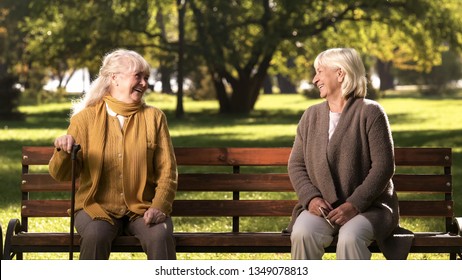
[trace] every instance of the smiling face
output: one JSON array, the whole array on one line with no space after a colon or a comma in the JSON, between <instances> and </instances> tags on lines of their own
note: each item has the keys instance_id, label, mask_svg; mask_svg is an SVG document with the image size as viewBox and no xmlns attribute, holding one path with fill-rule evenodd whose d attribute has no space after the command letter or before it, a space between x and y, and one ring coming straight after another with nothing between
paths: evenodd
<instances>
[{"instance_id":1,"label":"smiling face","mask_svg":"<svg viewBox=\"0 0 462 280\"><path fill-rule=\"evenodd\" d=\"M338 69L327 67L320 64L316 69L316 74L313 79L313 84L319 89L321 98L326 98L336 96L341 96L342 92L341 91L341 87L343 80L344 75L341 70L342 69L336 68Z\"/></svg>"},{"instance_id":2,"label":"smiling face","mask_svg":"<svg viewBox=\"0 0 462 280\"><path fill-rule=\"evenodd\" d=\"M101 83L105 94L109 93L113 97L118 100L125 103L136 103L141 102L144 94L148 87L148 79L151 71L148 63L141 55L134 51L122 49L119 49L105 56L98 79L101 79Z\"/></svg>"},{"instance_id":3,"label":"smiling face","mask_svg":"<svg viewBox=\"0 0 462 280\"><path fill-rule=\"evenodd\" d=\"M129 71L124 73L114 73L112 76L112 81L110 93L112 96L120 101L127 103L135 103L140 102L144 94L148 87L148 80L149 76L146 75L142 72L137 72Z\"/></svg>"}]
</instances>

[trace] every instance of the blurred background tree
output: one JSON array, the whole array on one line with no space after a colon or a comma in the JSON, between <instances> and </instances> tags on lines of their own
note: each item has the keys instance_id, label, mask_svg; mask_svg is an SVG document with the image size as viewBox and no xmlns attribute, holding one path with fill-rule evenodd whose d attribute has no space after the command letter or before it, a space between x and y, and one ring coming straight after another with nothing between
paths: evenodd
<instances>
[{"instance_id":1,"label":"blurred background tree","mask_svg":"<svg viewBox=\"0 0 462 280\"><path fill-rule=\"evenodd\" d=\"M20 21L27 16L27 10L28 1L24 0L5 0L0 3L0 101L0 119L12 119L23 118L17 109L19 105L20 92L22 88L21 83L26 86L25 81L20 81L19 76L27 70L27 65L22 59L25 46L23 40L25 35L19 28Z\"/></svg>"},{"instance_id":2,"label":"blurred background tree","mask_svg":"<svg viewBox=\"0 0 462 280\"><path fill-rule=\"evenodd\" d=\"M12 75L20 85L12 88L22 88L31 95L38 94L42 90L44 81L50 76L59 81L59 87L66 88L65 75L84 67L88 69L94 79L103 55L114 48L130 48L142 53L156 70L152 76L162 84L161 92L170 93L176 91L170 81L177 81L178 70L182 68L185 78L191 83L188 94L193 98L214 98L218 100L221 113L248 113L252 111L265 85L265 93L271 93L275 89L282 93L299 91L301 85L308 85L313 75L312 59L322 50L333 47L354 47L363 54L370 76L379 76L381 91L392 89L398 84L418 76L409 82L427 84L452 84L460 78L460 56L462 45L462 0L387 0L341 0L337 1L269 0L234 0L230 1L212 0L205 1L193 0L132 0L128 1L112 0L86 1L62 0L1 0L0 5L0 76ZM183 63L178 64L179 37L178 4L184 8L184 22ZM442 66L446 56L453 56L447 61L456 62L453 66ZM437 94L440 90L430 89L427 93ZM2 91L12 86L1 86ZM451 73L438 77L442 72Z\"/></svg>"}]
</instances>

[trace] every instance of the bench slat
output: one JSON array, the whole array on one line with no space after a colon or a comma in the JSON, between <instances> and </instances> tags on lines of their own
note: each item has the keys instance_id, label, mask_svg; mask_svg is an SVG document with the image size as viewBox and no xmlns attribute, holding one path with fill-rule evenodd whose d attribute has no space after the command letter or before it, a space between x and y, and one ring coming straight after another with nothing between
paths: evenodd
<instances>
[{"instance_id":1,"label":"bench slat","mask_svg":"<svg viewBox=\"0 0 462 280\"><path fill-rule=\"evenodd\" d=\"M247 216L247 217L254 216L289 216L296 203L294 200L177 200L174 202L172 216L207 216L211 217L216 216L242 216L240 217Z\"/></svg>"},{"instance_id":2,"label":"bench slat","mask_svg":"<svg viewBox=\"0 0 462 280\"><path fill-rule=\"evenodd\" d=\"M22 201L21 209L21 213L22 217L68 217L67 211L71 206L70 200L61 200L55 199L57 200L34 200Z\"/></svg>"},{"instance_id":3,"label":"bench slat","mask_svg":"<svg viewBox=\"0 0 462 280\"><path fill-rule=\"evenodd\" d=\"M174 200L172 216L206 216L211 217L230 216L290 216L296 201L294 200L198 200ZM414 217L453 217L453 205L452 201L400 201L401 216ZM31 200L29 201L23 201L22 210L23 217L67 217L67 211L70 207L70 200Z\"/></svg>"},{"instance_id":4,"label":"bench slat","mask_svg":"<svg viewBox=\"0 0 462 280\"><path fill-rule=\"evenodd\" d=\"M290 154L291 148L287 147L279 148L199 148L195 147L191 148L184 147L182 148L175 148L175 153L177 161L179 165L204 165L211 166L218 165L231 166L242 165L251 166L255 165L272 166L286 166Z\"/></svg>"},{"instance_id":5,"label":"bench slat","mask_svg":"<svg viewBox=\"0 0 462 280\"><path fill-rule=\"evenodd\" d=\"M292 200L234 200L174 200L172 216L222 217L225 216L229 217L236 216L289 216L296 202ZM70 207L70 200L31 200L29 201L23 201L22 210L23 217L68 217L67 211Z\"/></svg>"},{"instance_id":6,"label":"bench slat","mask_svg":"<svg viewBox=\"0 0 462 280\"><path fill-rule=\"evenodd\" d=\"M179 185L177 190L182 191L246 191L279 192L293 192L293 188L290 181L288 174L270 174L265 174L180 174L178 181Z\"/></svg>"},{"instance_id":7,"label":"bench slat","mask_svg":"<svg viewBox=\"0 0 462 280\"><path fill-rule=\"evenodd\" d=\"M427 201L429 200L423 201L404 201L400 200L399 203L400 211L400 215L406 217L447 217L452 218L454 215L454 208L453 201Z\"/></svg>"},{"instance_id":8,"label":"bench slat","mask_svg":"<svg viewBox=\"0 0 462 280\"><path fill-rule=\"evenodd\" d=\"M206 247L252 247L267 247L265 246L285 247L284 252L290 252L290 236L276 232L254 233L255 232L237 233L222 232L216 233L196 233L176 232L174 234L178 252L202 252L207 251ZM12 241L12 246L18 247L16 251L20 251L20 246L31 246L29 249L35 248L39 252L61 251L66 252L69 248L69 244L70 240L69 233L19 233ZM428 252L431 248L435 248L434 252L447 252L448 248L452 247L456 250L462 246L462 238L444 233L438 232L430 232L428 233L415 233L412 252ZM138 239L133 236L119 236L114 240L113 247L114 251L123 252L142 252ZM74 244L77 248L79 246L80 238L79 234L75 232ZM124 250L123 248L128 246L131 250ZM225 248L225 251L229 251L229 248ZM331 249L336 247L330 246ZM329 253L332 250L328 249Z\"/></svg>"},{"instance_id":9,"label":"bench slat","mask_svg":"<svg viewBox=\"0 0 462 280\"><path fill-rule=\"evenodd\" d=\"M59 182L55 180L49 173L38 173L34 174L23 174L22 177L21 192L59 192L64 191L71 192L71 182L67 181L63 182ZM78 185L78 181L76 185Z\"/></svg>"},{"instance_id":10,"label":"bench slat","mask_svg":"<svg viewBox=\"0 0 462 280\"><path fill-rule=\"evenodd\" d=\"M291 147L273 148L219 148L177 147L175 150L177 161L179 165L263 165L271 166L278 165L282 166L287 165L287 161L291 151ZM451 148L411 148L397 147L395 150L395 161L396 165L411 166L451 166L452 162ZM47 165L53 153L53 147L49 146L26 146L22 148L23 153L23 157L22 161L23 165Z\"/></svg>"},{"instance_id":11,"label":"bench slat","mask_svg":"<svg viewBox=\"0 0 462 280\"><path fill-rule=\"evenodd\" d=\"M395 148L395 164L403 166L443 166L447 167L451 166L452 162L452 156L451 148L406 148L402 147L400 148ZM399 149L399 152L396 150Z\"/></svg>"},{"instance_id":12,"label":"bench slat","mask_svg":"<svg viewBox=\"0 0 462 280\"><path fill-rule=\"evenodd\" d=\"M251 191L274 192L293 192L293 190L288 174L202 174L178 174L178 191L210 191L214 192L233 191ZM39 192L62 191L71 191L71 186L70 182L57 182L48 174L40 173L42 174L24 174L21 189L24 192Z\"/></svg>"},{"instance_id":13,"label":"bench slat","mask_svg":"<svg viewBox=\"0 0 462 280\"><path fill-rule=\"evenodd\" d=\"M397 192L408 192L431 193L452 193L452 175L426 175L418 174L420 175L408 174L396 174L393 178L393 182Z\"/></svg>"},{"instance_id":14,"label":"bench slat","mask_svg":"<svg viewBox=\"0 0 462 280\"><path fill-rule=\"evenodd\" d=\"M288 174L207 174L202 173L200 174L179 174L178 187L178 191L245 191L294 192L292 187ZM452 189L451 183L452 179L451 175L417 175L397 174L392 178L397 192L404 192L451 193ZM23 180L21 189L24 192L71 191L71 186L70 182L57 182L47 173L38 173L36 174L23 174L22 178Z\"/></svg>"},{"instance_id":15,"label":"bench slat","mask_svg":"<svg viewBox=\"0 0 462 280\"><path fill-rule=\"evenodd\" d=\"M287 165L287 161L290 154L291 148L287 147L277 148L212 148L183 147L179 148L175 148L175 153L178 165L205 165L209 166L218 165L224 166L243 165L249 165L282 166ZM29 146L23 148L23 154L22 165L47 165L53 153L53 147L39 147Z\"/></svg>"},{"instance_id":16,"label":"bench slat","mask_svg":"<svg viewBox=\"0 0 462 280\"><path fill-rule=\"evenodd\" d=\"M49 161L50 160L54 150L55 149L51 146L24 146L22 149L22 164L25 165L48 165Z\"/></svg>"}]
</instances>

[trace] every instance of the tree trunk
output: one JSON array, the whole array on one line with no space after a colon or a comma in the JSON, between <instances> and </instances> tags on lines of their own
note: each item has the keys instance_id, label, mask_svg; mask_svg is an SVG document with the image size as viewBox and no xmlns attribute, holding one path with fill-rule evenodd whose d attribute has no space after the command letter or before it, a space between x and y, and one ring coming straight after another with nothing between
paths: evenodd
<instances>
[{"instance_id":1,"label":"tree trunk","mask_svg":"<svg viewBox=\"0 0 462 280\"><path fill-rule=\"evenodd\" d=\"M249 114L254 108L264 82L264 80L267 76L267 72L269 67L272 56L272 53L264 56L259 66L256 71L250 70L254 67L247 67L238 71L237 79L225 71L218 73L210 72L214 82L220 106L220 113L239 114ZM225 90L224 77L227 77L227 82L231 84L232 90L231 96L229 97Z\"/></svg>"},{"instance_id":2,"label":"tree trunk","mask_svg":"<svg viewBox=\"0 0 462 280\"><path fill-rule=\"evenodd\" d=\"M393 64L391 61L386 62L379 60L377 60L376 65L377 72L380 79L380 90L382 91L386 90L393 89L395 88L394 81L394 77L391 71Z\"/></svg>"},{"instance_id":3,"label":"tree trunk","mask_svg":"<svg viewBox=\"0 0 462 280\"><path fill-rule=\"evenodd\" d=\"M297 92L296 87L287 77L279 74L278 73L277 77L280 93L295 93Z\"/></svg>"},{"instance_id":4,"label":"tree trunk","mask_svg":"<svg viewBox=\"0 0 462 280\"><path fill-rule=\"evenodd\" d=\"M213 79L216 91L220 109L219 110L220 114L242 114L244 115L249 113L252 111L253 107L252 97L254 93L251 92L251 87L249 81L243 82L242 80L236 81L232 84L232 94L227 94L224 84L221 79Z\"/></svg>"},{"instance_id":5,"label":"tree trunk","mask_svg":"<svg viewBox=\"0 0 462 280\"><path fill-rule=\"evenodd\" d=\"M177 7L179 16L178 19L179 38L178 43L178 65L177 63L178 69L177 80L178 88L177 93L177 97L176 118L183 118L185 114L184 110L183 101L183 83L184 75L183 71L184 49L184 25L185 5L181 0L177 0ZM162 81L162 87L164 84ZM165 75L161 74L163 78L163 76Z\"/></svg>"},{"instance_id":6,"label":"tree trunk","mask_svg":"<svg viewBox=\"0 0 462 280\"><path fill-rule=\"evenodd\" d=\"M230 102L226 89L222 81L222 77L217 74L211 73L212 80L215 88L216 93L219 104L219 113L222 114L227 114L232 113Z\"/></svg>"},{"instance_id":7,"label":"tree trunk","mask_svg":"<svg viewBox=\"0 0 462 280\"><path fill-rule=\"evenodd\" d=\"M218 89L217 92L217 96L219 100L220 106L220 113L236 114L245 115L249 114L254 108L260 92L263 83L263 79L258 75L250 79L242 78L231 83L232 88L232 92L230 96L227 93L218 95ZM222 88L221 92L224 92L224 84L219 82L219 87Z\"/></svg>"},{"instance_id":8,"label":"tree trunk","mask_svg":"<svg viewBox=\"0 0 462 280\"><path fill-rule=\"evenodd\" d=\"M171 66L171 59L168 54L166 55L162 55L159 59L160 66L159 69L161 83L162 87L161 92L171 94L173 93L170 82L173 71L173 66ZM163 18L162 10L159 10L156 15L156 22L159 27L161 31L162 38L166 41L167 36L166 30ZM183 21L184 15L183 17L184 11L184 4L182 5L180 0L177 0L177 7L179 18L178 27L179 33L184 32L180 29L184 28L184 23L179 21Z\"/></svg>"},{"instance_id":9,"label":"tree trunk","mask_svg":"<svg viewBox=\"0 0 462 280\"><path fill-rule=\"evenodd\" d=\"M253 94L251 90L248 82L241 82L238 89L237 90L233 88L233 91L231 97L231 107L232 113L245 115L250 113L251 112L253 108L252 101L252 94Z\"/></svg>"},{"instance_id":10,"label":"tree trunk","mask_svg":"<svg viewBox=\"0 0 462 280\"><path fill-rule=\"evenodd\" d=\"M284 75L278 74L277 77L278 84L280 91L280 93L296 93L297 91L296 85L291 81L289 77ZM293 69L295 66L294 60L293 58L289 58L286 63L286 65L289 69Z\"/></svg>"},{"instance_id":11,"label":"tree trunk","mask_svg":"<svg viewBox=\"0 0 462 280\"><path fill-rule=\"evenodd\" d=\"M272 89L272 85L271 76L267 75L264 80L263 85L263 90L264 94L271 94L273 93Z\"/></svg>"},{"instance_id":12,"label":"tree trunk","mask_svg":"<svg viewBox=\"0 0 462 280\"><path fill-rule=\"evenodd\" d=\"M168 93L169 94L173 93L170 82L172 71L173 70L164 65L161 65L159 68L160 76L162 87L161 91L164 93Z\"/></svg>"}]
</instances>

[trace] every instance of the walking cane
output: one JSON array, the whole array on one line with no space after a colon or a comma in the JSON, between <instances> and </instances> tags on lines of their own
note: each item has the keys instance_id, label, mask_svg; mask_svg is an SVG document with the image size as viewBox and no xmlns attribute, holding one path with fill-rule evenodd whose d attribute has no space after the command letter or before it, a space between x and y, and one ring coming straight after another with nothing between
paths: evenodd
<instances>
[{"instance_id":1,"label":"walking cane","mask_svg":"<svg viewBox=\"0 0 462 280\"><path fill-rule=\"evenodd\" d=\"M72 183L71 198L70 219L70 241L69 256L69 260L73 260L74 235L74 212L75 212L74 208L75 202L75 192L76 174L76 166L77 152L80 150L81 146L75 143L72 147L71 156L72 164L71 173Z\"/></svg>"}]
</instances>

